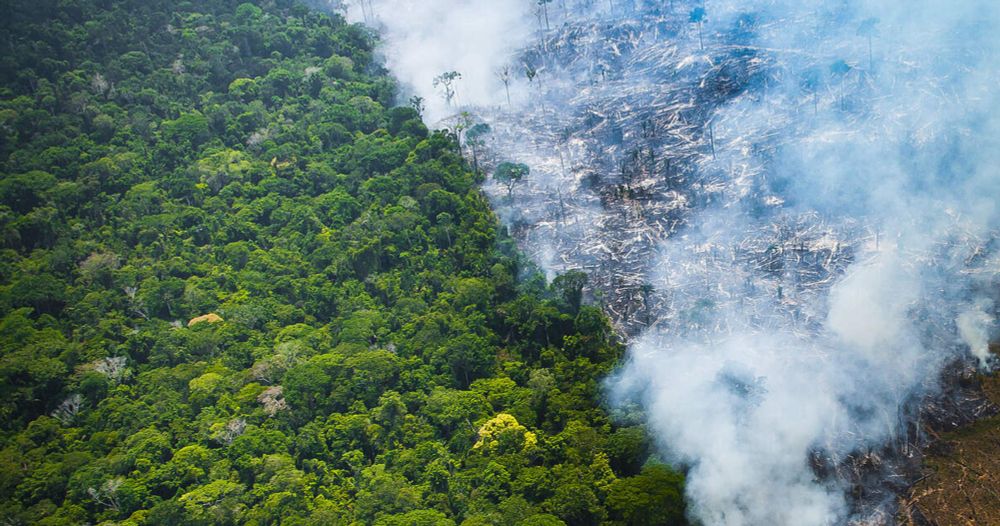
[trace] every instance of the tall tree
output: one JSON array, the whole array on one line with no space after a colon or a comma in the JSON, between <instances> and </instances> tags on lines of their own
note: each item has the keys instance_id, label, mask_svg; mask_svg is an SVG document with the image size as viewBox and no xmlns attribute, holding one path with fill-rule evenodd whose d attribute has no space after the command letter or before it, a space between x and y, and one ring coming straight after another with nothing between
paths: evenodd
<instances>
[{"instance_id":1,"label":"tall tree","mask_svg":"<svg viewBox=\"0 0 1000 526\"><path fill-rule=\"evenodd\" d=\"M479 151L485 144L485 136L492 131L490 126L485 123L477 123L468 128L465 133L466 143L473 155L473 166L476 171L479 171Z\"/></svg>"},{"instance_id":2,"label":"tall tree","mask_svg":"<svg viewBox=\"0 0 1000 526\"><path fill-rule=\"evenodd\" d=\"M496 74L499 79L504 85L507 102L508 106L512 105L511 104L510 90L511 76L510 66L506 64L497 70Z\"/></svg>"},{"instance_id":3,"label":"tall tree","mask_svg":"<svg viewBox=\"0 0 1000 526\"><path fill-rule=\"evenodd\" d=\"M494 179L505 186L508 191L508 197L512 196L512 191L514 186L530 173L530 168L524 163L502 162L497 167L494 173Z\"/></svg>"},{"instance_id":4,"label":"tall tree","mask_svg":"<svg viewBox=\"0 0 1000 526\"><path fill-rule=\"evenodd\" d=\"M706 18L706 11L704 7L696 7L689 13L689 22L697 25L699 39L700 49L704 50L703 31L703 24Z\"/></svg>"},{"instance_id":5,"label":"tall tree","mask_svg":"<svg viewBox=\"0 0 1000 526\"><path fill-rule=\"evenodd\" d=\"M455 82L463 77L458 71L449 71L441 74L434 78L433 82L433 86L442 90L442 95L447 105L451 106L453 103L456 96L456 89Z\"/></svg>"},{"instance_id":6,"label":"tall tree","mask_svg":"<svg viewBox=\"0 0 1000 526\"><path fill-rule=\"evenodd\" d=\"M873 50L873 38L878 35L878 25L880 21L878 18L872 17L864 20L860 25L857 31L857 34L866 38L868 46L869 72L873 74L874 73Z\"/></svg>"}]
</instances>

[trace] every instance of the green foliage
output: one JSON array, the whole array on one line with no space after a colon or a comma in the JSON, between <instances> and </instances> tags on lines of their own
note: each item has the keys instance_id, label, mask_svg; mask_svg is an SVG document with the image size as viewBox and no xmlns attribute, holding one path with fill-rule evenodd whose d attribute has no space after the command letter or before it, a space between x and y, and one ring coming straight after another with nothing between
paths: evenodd
<instances>
[{"instance_id":1,"label":"green foliage","mask_svg":"<svg viewBox=\"0 0 1000 526\"><path fill-rule=\"evenodd\" d=\"M643 469L642 473L634 477L616 480L608 489L607 505L613 517L619 519L620 523L632 526L657 525L666 526L684 524L684 509L681 498L683 478L662 465L650 465Z\"/></svg>"},{"instance_id":2,"label":"green foliage","mask_svg":"<svg viewBox=\"0 0 1000 526\"><path fill-rule=\"evenodd\" d=\"M495 180L507 187L509 197L512 192L513 187L520 181L530 173L530 168L526 165L522 163L502 162L496 168L494 174Z\"/></svg>"},{"instance_id":3,"label":"green foliage","mask_svg":"<svg viewBox=\"0 0 1000 526\"><path fill-rule=\"evenodd\" d=\"M178 3L80 0L29 2L17 0L4 12L0 79L0 513L9 524L355 524L441 526L461 524L673 524L683 520L680 477L663 467L647 467L650 442L640 428L617 428L599 405L599 379L612 369L622 352L599 308L582 304L586 275L572 271L549 285L512 248L476 185L481 176L464 161L455 135L428 131L414 107L393 107L395 85L372 59L375 43L369 31L294 2L201 0ZM477 123L463 134L475 160L489 128ZM527 166L509 163L495 176L510 187L527 174ZM453 98L460 75L449 71L438 85Z\"/></svg>"}]
</instances>

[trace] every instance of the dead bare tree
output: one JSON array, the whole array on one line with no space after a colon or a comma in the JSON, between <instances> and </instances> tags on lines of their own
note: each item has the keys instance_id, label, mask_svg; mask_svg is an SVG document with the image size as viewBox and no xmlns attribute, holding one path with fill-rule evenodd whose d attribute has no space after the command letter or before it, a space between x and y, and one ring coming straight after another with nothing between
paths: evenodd
<instances>
[{"instance_id":1,"label":"dead bare tree","mask_svg":"<svg viewBox=\"0 0 1000 526\"><path fill-rule=\"evenodd\" d=\"M509 107L511 106L510 89L511 75L510 66L506 64L497 70L496 74L500 81L504 84L507 102Z\"/></svg>"}]
</instances>

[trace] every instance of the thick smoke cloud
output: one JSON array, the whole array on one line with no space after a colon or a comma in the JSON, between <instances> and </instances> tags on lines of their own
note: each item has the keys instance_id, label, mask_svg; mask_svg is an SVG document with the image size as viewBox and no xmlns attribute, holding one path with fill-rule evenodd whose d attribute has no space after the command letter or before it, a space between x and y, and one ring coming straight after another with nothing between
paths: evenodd
<instances>
[{"instance_id":1,"label":"thick smoke cloud","mask_svg":"<svg viewBox=\"0 0 1000 526\"><path fill-rule=\"evenodd\" d=\"M486 106L498 104L504 95L496 75L497 70L525 46L535 27L530 9L533 3L526 0L465 0L380 0L371 2L352 3L348 13L350 19L368 24L380 30L383 40L382 52L387 66L402 83L404 90L424 98L425 118L433 124L458 112L459 106ZM434 77L454 70L463 76L455 82L455 99L449 104L442 96L441 86L434 86Z\"/></svg>"},{"instance_id":2,"label":"thick smoke cloud","mask_svg":"<svg viewBox=\"0 0 1000 526\"><path fill-rule=\"evenodd\" d=\"M758 165L784 204L780 214L816 212L830 225L860 220L878 230L881 241L876 247L858 246L857 259L825 294L793 298L819 314L811 324L791 316L778 325L747 322L744 310L719 308L707 316L723 318L726 331L708 331L689 341L685 326L648 334L634 345L631 361L612 386L616 394L641 400L665 448L681 463L691 466L689 493L697 516L709 524L836 524L859 512L845 506L844 489L817 475L817 463L837 469L849 455L900 444L912 400L933 392L940 368L954 357L955 328L983 364L993 315L990 303L969 274L993 275L996 260L977 261L997 227L996 200L1000 186L997 162L997 4L975 1L941 3L940 2L716 3L718 31L747 11L765 21L756 43L771 50L782 83L765 96L757 93L720 108L715 116L719 159L705 163L705 170L721 170L732 163ZM735 246L760 220L749 213L711 233L718 247ZM725 146L779 133L781 143L764 158ZM803 80L811 74L820 77L813 101L803 94ZM870 55L862 26L879 17ZM770 295L772 310L785 311L790 299ZM747 202L740 196L725 196L727 207Z\"/></svg>"},{"instance_id":3,"label":"thick smoke cloud","mask_svg":"<svg viewBox=\"0 0 1000 526\"><path fill-rule=\"evenodd\" d=\"M633 59L615 73L613 90L671 93L673 82L716 71L720 62L752 62L757 74L736 94L682 123L696 138L665 147L664 155L684 147L691 172L670 190L684 221L636 270L666 300L656 322L630 344L629 360L607 385L618 406L640 405L666 459L687 469L692 516L710 525L827 525L877 517L893 498L872 488L868 502L846 498L851 484L872 482L848 471L852 459L878 452L907 457L920 401L938 392L940 371L955 360L973 356L980 368L990 367L989 341L996 331L996 286L1000 263L995 251L1000 183L1000 4L986 0L892 2L887 0L713 0L705 3L707 17L696 25L690 11L701 2L638 2L569 2L544 38L567 28L618 25L637 35L641 26L658 28L631 41ZM501 106L506 101L495 70L538 54L538 24L531 1L374 1L374 17L384 34L386 63L412 90L427 99L429 122L457 112L436 93L432 77L452 69L464 74L457 95L466 109ZM573 260L568 241L589 235L602 214L596 198L565 167L588 162L577 139L557 143L538 132L549 119L571 129L574 117L559 113L599 94L606 70L624 55L617 42L598 67L553 69L546 73L544 97L520 80L512 109L492 116L494 128L507 133L493 144L499 157L530 160L533 184L580 205L554 220L542 212L522 212L515 220L528 224L526 241L546 263ZM776 270L747 255L755 245L771 243L787 263ZM894 476L892 462L867 467L880 481ZM806 266L835 269L810 282L803 277ZM621 138L611 131L607 155L617 157ZM670 67L641 68L655 58ZM497 193L500 206L512 207Z\"/></svg>"},{"instance_id":4,"label":"thick smoke cloud","mask_svg":"<svg viewBox=\"0 0 1000 526\"><path fill-rule=\"evenodd\" d=\"M913 402L935 391L939 370L963 349L952 344L957 334L984 365L994 316L985 283L997 273L996 260L982 259L998 226L996 204L1000 181L997 171L998 79L997 3L979 2L869 2L715 2L716 20L709 32L720 31L748 12L764 22L755 43L770 50L780 83L765 94L752 93L716 110L714 134L722 154L704 164L703 171L724 170L734 164L753 164L784 206L764 218L766 222L781 214L816 213L832 226L860 220L880 233L877 246L857 246L856 260L826 293L789 298L766 291L781 322L765 324L746 319L745 309L713 307L705 314L719 330L690 335L690 328L676 324L665 331L652 331L632 346L631 361L612 383L613 393L642 402L665 449L680 463L691 467L689 491L695 514L707 524L836 524L878 508L878 503L861 510L845 505L843 478L818 476L817 464L836 470L851 455L901 444ZM734 247L762 221L754 213L735 218L724 207L748 202L739 194L725 196L723 207L704 210L700 221L721 226L710 234L716 247ZM748 149L727 147L778 134L766 156L747 155ZM722 292L702 294L722 306L725 295L755 296L721 282ZM660 266L680 264L691 257L668 246ZM814 311L816 320L785 315L794 301L793 312ZM869 56L867 35L879 17ZM712 214L726 214L726 221L711 222ZM804 78L816 84L803 90ZM738 262L732 272L746 272Z\"/></svg>"}]
</instances>

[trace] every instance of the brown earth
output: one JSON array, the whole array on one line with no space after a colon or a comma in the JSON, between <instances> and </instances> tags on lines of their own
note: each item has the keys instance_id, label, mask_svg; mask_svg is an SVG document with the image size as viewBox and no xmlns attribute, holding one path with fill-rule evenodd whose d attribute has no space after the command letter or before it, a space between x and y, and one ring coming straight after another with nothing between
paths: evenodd
<instances>
[{"instance_id":1,"label":"brown earth","mask_svg":"<svg viewBox=\"0 0 1000 526\"><path fill-rule=\"evenodd\" d=\"M926 452L923 477L913 486L908 497L901 502L899 524L910 526L1000 526L1000 414L948 433L941 435ZM984 393L995 404L1000 405L1000 373L981 378Z\"/></svg>"}]
</instances>

